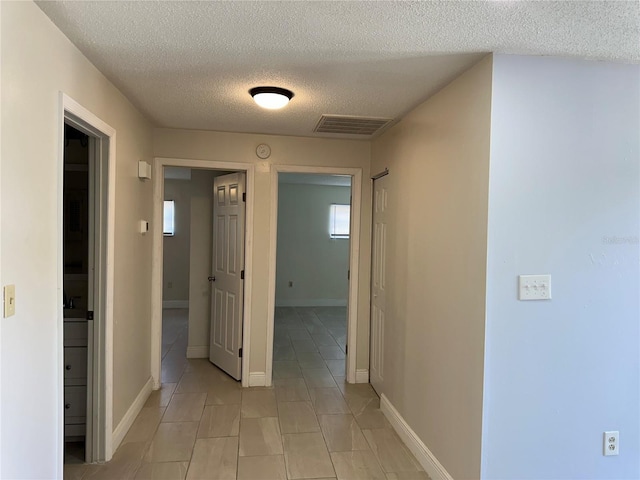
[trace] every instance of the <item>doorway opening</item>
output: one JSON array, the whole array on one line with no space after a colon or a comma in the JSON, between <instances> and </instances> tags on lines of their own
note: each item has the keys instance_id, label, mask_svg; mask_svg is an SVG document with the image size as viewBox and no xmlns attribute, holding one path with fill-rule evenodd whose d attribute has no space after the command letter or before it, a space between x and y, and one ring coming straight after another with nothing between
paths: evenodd
<instances>
[{"instance_id":1,"label":"doorway opening","mask_svg":"<svg viewBox=\"0 0 640 480\"><path fill-rule=\"evenodd\" d=\"M347 305L349 293L349 272L351 189L351 176L296 173L280 173L278 180L278 209L273 360L273 379L288 378L292 375L302 375L308 384L332 386L346 377L347 328Z\"/></svg>"},{"instance_id":2,"label":"doorway opening","mask_svg":"<svg viewBox=\"0 0 640 480\"><path fill-rule=\"evenodd\" d=\"M242 317L244 283L241 272L244 268L244 174L230 171L174 167L164 167L164 184L163 209L162 365L161 382L165 384L177 384L189 365L189 359L207 359L235 380L241 380Z\"/></svg>"},{"instance_id":3,"label":"doorway opening","mask_svg":"<svg viewBox=\"0 0 640 480\"><path fill-rule=\"evenodd\" d=\"M307 374L324 377L319 382L334 383L334 377L345 378L348 383L368 382L368 369L356 370L357 342L360 216L362 171L356 168L281 166L273 165L272 170L272 187L270 281L267 332L266 385L271 385L273 378L287 376L287 371L274 372L274 368L301 370L301 366L318 371ZM289 182L302 182L304 178L315 183L332 183L344 191L324 207L319 206L316 213L296 221L305 223L315 216L315 228L308 225L297 233L288 232L284 226L288 224L296 232L295 223L282 218L292 215L309 195L297 193L299 199L291 199L287 191L295 191L305 187L288 187ZM333 256L334 268L326 268L331 260L318 254L319 245L312 251L303 252L305 246L291 240L298 235L309 235L309 229L315 229L315 239L324 240L328 251L342 252ZM329 273L333 280L322 281L319 272ZM328 287L318 296L322 289L314 281ZM296 272L294 267L307 265ZM291 276L299 275L299 281ZM301 250L296 254L291 254L295 250ZM311 241L305 238L303 243ZM314 267L309 261L315 261Z\"/></svg>"},{"instance_id":4,"label":"doorway opening","mask_svg":"<svg viewBox=\"0 0 640 480\"><path fill-rule=\"evenodd\" d=\"M89 349L89 313L93 308L93 282L89 280L89 272L93 270L89 257L89 245L94 215L89 213L89 203L93 203L93 189L89 189L89 136L65 123L64 142L64 183L63 194L64 254L63 300L64 316L64 353L65 453L65 463L84 463L88 452L86 448L87 418L91 418L92 403L91 394L87 387L91 380Z\"/></svg>"},{"instance_id":5,"label":"doorway opening","mask_svg":"<svg viewBox=\"0 0 640 480\"><path fill-rule=\"evenodd\" d=\"M60 318L62 335L60 352L61 400L59 413L62 444L61 458L64 463L92 463L110 460L112 452L112 399L110 395L112 380L112 359L111 355L113 279L113 186L115 133L113 129L68 97L62 95L61 142L59 180L59 274Z\"/></svg>"},{"instance_id":6,"label":"doorway opening","mask_svg":"<svg viewBox=\"0 0 640 480\"><path fill-rule=\"evenodd\" d=\"M248 379L248 329L251 261L244 255L251 237L252 202L246 200L253 187L253 166L224 162L156 158L155 162L154 197L152 292L152 374L155 389L160 389L162 385L178 383L186 373L210 368L212 363L234 380L241 380L243 387Z\"/></svg>"}]
</instances>

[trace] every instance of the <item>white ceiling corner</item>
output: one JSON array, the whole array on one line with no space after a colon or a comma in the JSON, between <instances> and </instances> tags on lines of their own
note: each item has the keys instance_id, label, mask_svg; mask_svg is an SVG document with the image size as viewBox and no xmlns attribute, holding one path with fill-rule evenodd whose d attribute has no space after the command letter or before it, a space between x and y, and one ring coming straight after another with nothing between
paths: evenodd
<instances>
[{"instance_id":1,"label":"white ceiling corner","mask_svg":"<svg viewBox=\"0 0 640 480\"><path fill-rule=\"evenodd\" d=\"M399 118L489 52L534 55L553 55L636 63L640 61L640 8L637 1L475 1L474 2L390 1L309 2L259 1L204 2L200 1L42 1L37 4L70 39L155 125L164 127L324 137L331 135L312 132L322 114ZM266 112L255 105L248 94L249 88L260 85L275 85L292 90L296 95L286 109Z\"/></svg>"}]
</instances>

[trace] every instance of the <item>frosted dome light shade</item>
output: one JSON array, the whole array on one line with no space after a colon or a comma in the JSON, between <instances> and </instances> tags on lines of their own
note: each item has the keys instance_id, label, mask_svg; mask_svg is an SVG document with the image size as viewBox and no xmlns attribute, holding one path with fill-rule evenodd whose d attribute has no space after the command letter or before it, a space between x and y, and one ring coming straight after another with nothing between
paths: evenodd
<instances>
[{"instance_id":1,"label":"frosted dome light shade","mask_svg":"<svg viewBox=\"0 0 640 480\"><path fill-rule=\"evenodd\" d=\"M279 109L283 107L288 104L289 100L286 96L280 94L274 93L259 93L261 94L256 94L253 98L256 103L260 106L267 109Z\"/></svg>"},{"instance_id":2,"label":"frosted dome light shade","mask_svg":"<svg viewBox=\"0 0 640 480\"><path fill-rule=\"evenodd\" d=\"M260 106L267 109L280 109L287 105L293 95L291 91L277 87L256 87L249 91L255 102Z\"/></svg>"}]
</instances>

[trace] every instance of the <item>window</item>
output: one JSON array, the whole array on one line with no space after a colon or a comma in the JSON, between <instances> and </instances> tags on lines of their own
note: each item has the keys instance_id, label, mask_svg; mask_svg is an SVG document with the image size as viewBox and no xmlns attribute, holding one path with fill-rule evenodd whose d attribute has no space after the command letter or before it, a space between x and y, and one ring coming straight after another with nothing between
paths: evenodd
<instances>
[{"instance_id":1,"label":"window","mask_svg":"<svg viewBox=\"0 0 640 480\"><path fill-rule=\"evenodd\" d=\"M329 232L331 238L342 238L349 239L350 219L350 205L331 204L330 209L330 221Z\"/></svg>"},{"instance_id":2,"label":"window","mask_svg":"<svg viewBox=\"0 0 640 480\"><path fill-rule=\"evenodd\" d=\"M165 200L164 203L163 235L168 236L173 236L175 233L175 202L172 200Z\"/></svg>"}]
</instances>

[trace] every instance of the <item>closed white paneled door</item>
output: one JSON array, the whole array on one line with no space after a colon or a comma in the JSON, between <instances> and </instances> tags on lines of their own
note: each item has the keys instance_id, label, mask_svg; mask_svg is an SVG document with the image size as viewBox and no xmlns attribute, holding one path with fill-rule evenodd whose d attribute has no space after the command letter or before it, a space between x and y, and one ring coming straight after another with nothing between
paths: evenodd
<instances>
[{"instance_id":1,"label":"closed white paneled door","mask_svg":"<svg viewBox=\"0 0 640 480\"><path fill-rule=\"evenodd\" d=\"M384 340L386 296L386 256L387 234L387 219L388 197L386 185L388 175L374 180L374 186L372 263L371 301L370 372L370 382L376 391L380 392L384 375Z\"/></svg>"},{"instance_id":2,"label":"closed white paneled door","mask_svg":"<svg viewBox=\"0 0 640 480\"><path fill-rule=\"evenodd\" d=\"M243 198L245 181L245 173L236 173L215 178L214 183L212 274L209 279L212 286L211 307L210 361L236 379L241 380L241 356L243 315L244 241L245 203Z\"/></svg>"}]
</instances>

